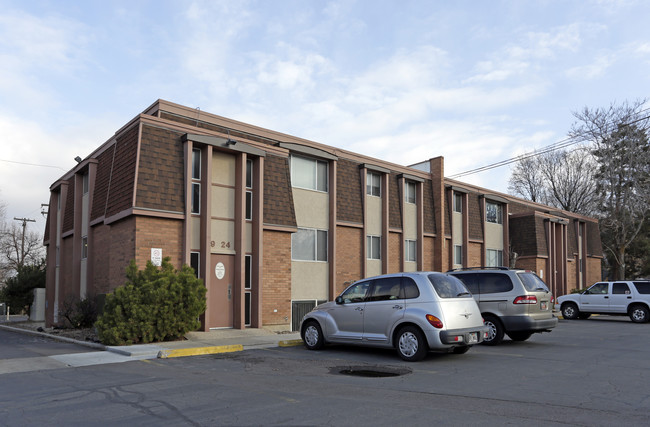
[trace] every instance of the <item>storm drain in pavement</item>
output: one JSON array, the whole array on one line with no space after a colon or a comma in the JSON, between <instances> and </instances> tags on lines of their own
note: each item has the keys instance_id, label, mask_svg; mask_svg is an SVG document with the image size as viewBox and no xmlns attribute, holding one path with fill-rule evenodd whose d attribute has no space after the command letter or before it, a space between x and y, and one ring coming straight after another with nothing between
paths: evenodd
<instances>
[{"instance_id":1,"label":"storm drain in pavement","mask_svg":"<svg viewBox=\"0 0 650 427\"><path fill-rule=\"evenodd\" d=\"M392 377L399 376L411 373L411 369L405 368L374 366L338 366L330 369L331 374L332 373L362 377L374 378L383 377Z\"/></svg>"}]
</instances>

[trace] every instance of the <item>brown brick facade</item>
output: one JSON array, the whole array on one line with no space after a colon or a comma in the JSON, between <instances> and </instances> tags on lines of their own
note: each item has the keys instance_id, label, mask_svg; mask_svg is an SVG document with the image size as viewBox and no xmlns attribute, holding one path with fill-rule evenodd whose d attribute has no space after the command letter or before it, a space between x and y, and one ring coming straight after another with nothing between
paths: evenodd
<instances>
[{"instance_id":1,"label":"brown brick facade","mask_svg":"<svg viewBox=\"0 0 650 427\"><path fill-rule=\"evenodd\" d=\"M468 245L467 257L468 257L466 265L468 267L478 267L483 266L482 257L483 245L480 243L470 242Z\"/></svg>"},{"instance_id":2,"label":"brown brick facade","mask_svg":"<svg viewBox=\"0 0 650 427\"><path fill-rule=\"evenodd\" d=\"M388 273L396 273L402 271L402 256L401 245L402 233L394 233L390 232L388 238L389 236L389 254Z\"/></svg>"},{"instance_id":3,"label":"brown brick facade","mask_svg":"<svg viewBox=\"0 0 650 427\"><path fill-rule=\"evenodd\" d=\"M281 325L288 324L291 317L291 233L264 230L263 235L264 251L262 292L263 296L262 307L262 320L264 325Z\"/></svg>"},{"instance_id":4,"label":"brown brick facade","mask_svg":"<svg viewBox=\"0 0 650 427\"><path fill-rule=\"evenodd\" d=\"M134 236L135 236L135 257L136 263L139 268L144 268L146 264L151 258L151 248L157 248L162 249L163 258L170 257L170 261L175 268L179 269L183 262L183 222L179 220L139 216L134 218L136 224Z\"/></svg>"},{"instance_id":5,"label":"brown brick facade","mask_svg":"<svg viewBox=\"0 0 650 427\"><path fill-rule=\"evenodd\" d=\"M343 227L338 226L336 230L337 236L337 256L335 292L338 295L349 284L362 278L362 263L366 261L363 252L363 230L359 228Z\"/></svg>"}]
</instances>

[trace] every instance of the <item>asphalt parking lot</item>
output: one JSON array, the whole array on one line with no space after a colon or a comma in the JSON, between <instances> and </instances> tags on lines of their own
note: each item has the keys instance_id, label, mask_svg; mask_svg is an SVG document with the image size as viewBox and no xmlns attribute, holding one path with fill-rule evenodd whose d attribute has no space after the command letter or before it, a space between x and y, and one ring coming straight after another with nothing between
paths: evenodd
<instances>
[{"instance_id":1,"label":"asphalt parking lot","mask_svg":"<svg viewBox=\"0 0 650 427\"><path fill-rule=\"evenodd\" d=\"M301 346L252 350L235 353L111 364L65 369L3 375L0 390L0 417L6 425L86 425L90 423L160 425L347 425L387 424L416 425L430 424L455 425L647 425L647 415L650 411L650 364L646 361L650 348L650 324L634 324L626 318L601 316L585 321L562 321L553 332L535 335L527 342L505 341L497 347L476 346L464 355L430 354L425 360L415 363L404 362L392 351L338 346L315 352ZM383 377L382 372L396 375Z\"/></svg>"}]
</instances>

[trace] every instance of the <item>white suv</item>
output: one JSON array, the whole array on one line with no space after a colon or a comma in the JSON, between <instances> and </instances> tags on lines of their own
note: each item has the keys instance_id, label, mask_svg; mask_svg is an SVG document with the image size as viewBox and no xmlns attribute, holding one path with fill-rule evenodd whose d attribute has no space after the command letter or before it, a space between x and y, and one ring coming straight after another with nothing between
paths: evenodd
<instances>
[{"instance_id":1,"label":"white suv","mask_svg":"<svg viewBox=\"0 0 650 427\"><path fill-rule=\"evenodd\" d=\"M581 293L565 295L557 298L557 306L565 319L586 319L592 314L628 315L633 322L644 323L650 321L650 281L616 281L612 282L598 282Z\"/></svg>"}]
</instances>

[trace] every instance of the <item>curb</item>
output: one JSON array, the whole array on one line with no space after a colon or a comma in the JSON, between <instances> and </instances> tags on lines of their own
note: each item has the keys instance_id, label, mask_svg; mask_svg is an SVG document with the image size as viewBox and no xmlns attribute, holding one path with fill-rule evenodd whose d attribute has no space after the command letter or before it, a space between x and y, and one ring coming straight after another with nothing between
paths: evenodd
<instances>
[{"instance_id":1,"label":"curb","mask_svg":"<svg viewBox=\"0 0 650 427\"><path fill-rule=\"evenodd\" d=\"M243 345L238 344L236 345L227 345L217 346L201 347L166 350L162 350L158 352L157 358L168 358L192 356L201 355L243 351Z\"/></svg>"},{"instance_id":2,"label":"curb","mask_svg":"<svg viewBox=\"0 0 650 427\"><path fill-rule=\"evenodd\" d=\"M29 329L13 327L5 325L0 324L0 329L3 329L15 332L24 333L48 338L64 342L72 343L83 346L91 348L98 350L109 350L105 345L98 343L77 340L75 339L37 331Z\"/></svg>"},{"instance_id":3,"label":"curb","mask_svg":"<svg viewBox=\"0 0 650 427\"><path fill-rule=\"evenodd\" d=\"M278 346L281 347L288 347L302 345L303 343L304 342L300 339L296 339L292 340L283 340L278 342Z\"/></svg>"}]
</instances>

